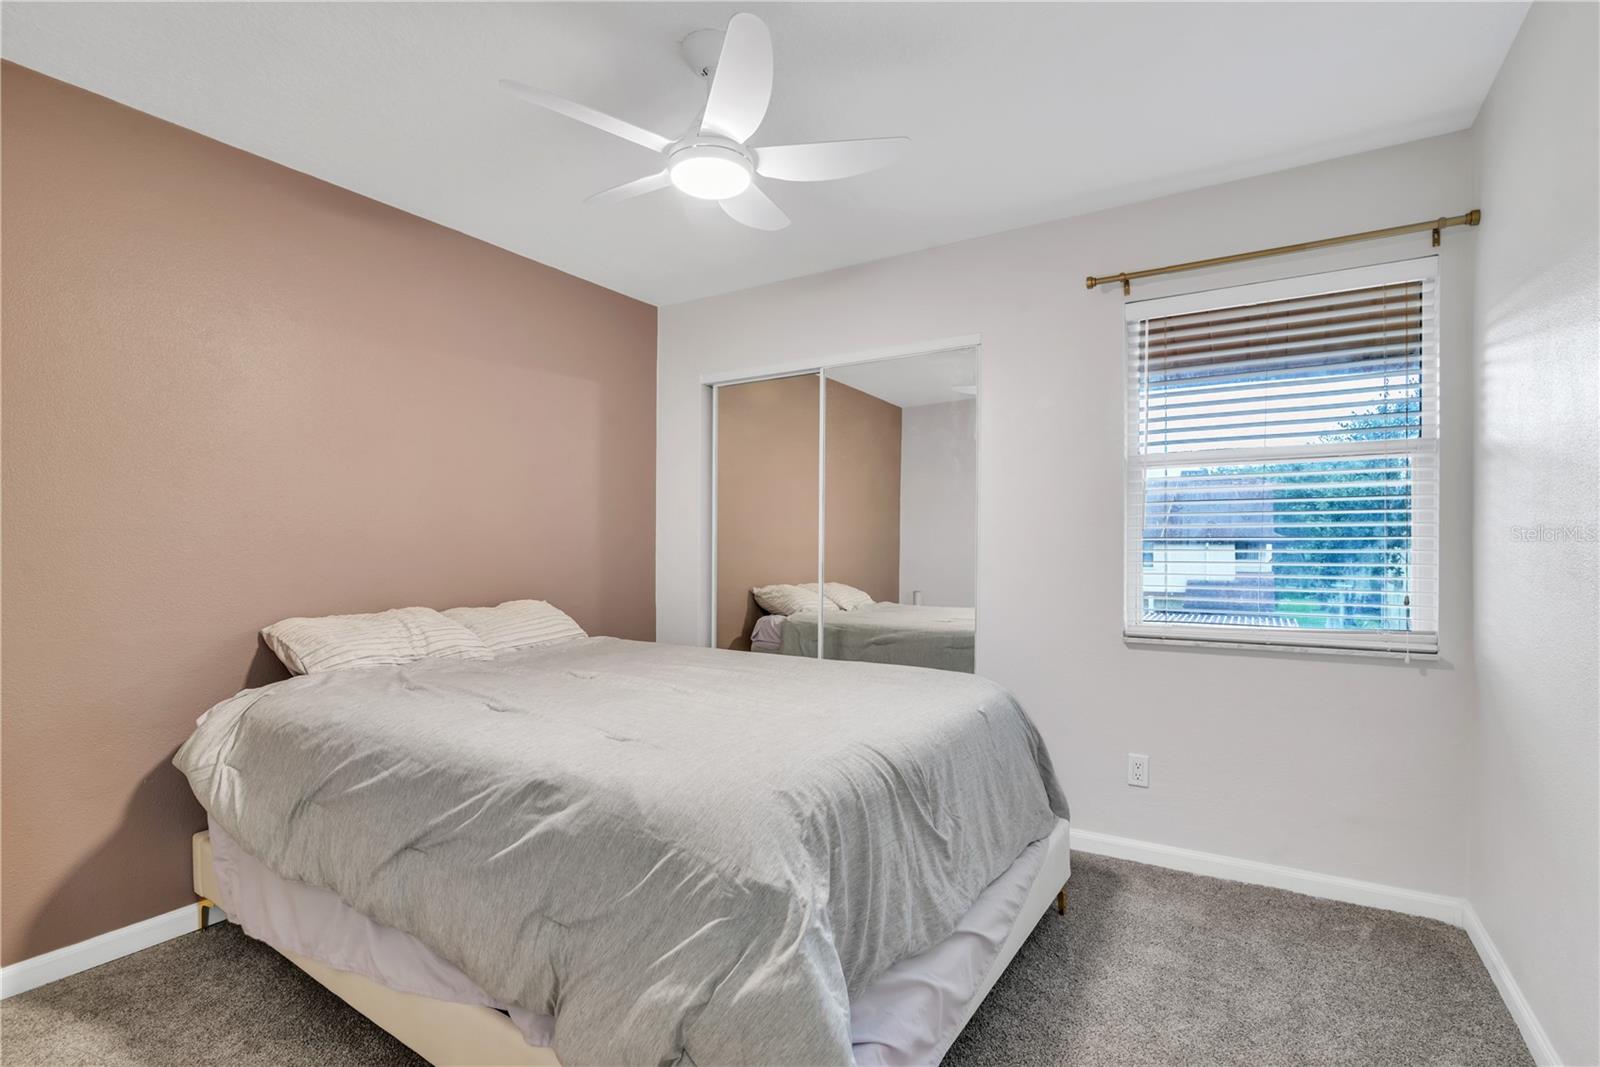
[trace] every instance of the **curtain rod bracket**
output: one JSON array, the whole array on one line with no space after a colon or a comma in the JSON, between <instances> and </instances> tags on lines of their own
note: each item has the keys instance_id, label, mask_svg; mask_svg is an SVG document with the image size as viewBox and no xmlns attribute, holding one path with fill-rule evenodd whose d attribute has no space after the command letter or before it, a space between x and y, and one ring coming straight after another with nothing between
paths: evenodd
<instances>
[{"instance_id":1,"label":"curtain rod bracket","mask_svg":"<svg viewBox=\"0 0 1600 1067\"><path fill-rule=\"evenodd\" d=\"M1234 254L1160 267L1103 276L1087 276L1086 288L1092 290L1105 283L1116 281L1121 283L1124 296L1131 295L1131 280L1225 265L1275 256L1299 253L1343 244L1394 237L1426 230L1431 231L1432 246L1440 247L1443 229L1460 225L1476 227L1481 223L1481 210L1474 209L1464 214L1420 222L1242 253Z\"/></svg>"}]
</instances>

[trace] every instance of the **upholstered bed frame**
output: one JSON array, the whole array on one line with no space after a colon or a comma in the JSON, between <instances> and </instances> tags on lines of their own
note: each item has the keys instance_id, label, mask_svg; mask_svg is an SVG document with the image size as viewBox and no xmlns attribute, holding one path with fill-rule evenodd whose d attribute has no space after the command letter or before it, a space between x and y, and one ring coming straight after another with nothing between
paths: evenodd
<instances>
[{"instance_id":1,"label":"upholstered bed frame","mask_svg":"<svg viewBox=\"0 0 1600 1067\"><path fill-rule=\"evenodd\" d=\"M507 1016L489 1007L451 1002L393 990L364 976L338 970L289 951L281 954L356 1010L436 1067L561 1067L553 1049L530 1045ZM1061 820L1048 840L1047 852L1008 937L961 1021L964 1026L1053 901L1062 914L1066 905L1065 883L1070 873L1069 826ZM193 837L194 887L198 901L200 929L204 930L209 909L216 906L218 895L209 834L203 831Z\"/></svg>"}]
</instances>

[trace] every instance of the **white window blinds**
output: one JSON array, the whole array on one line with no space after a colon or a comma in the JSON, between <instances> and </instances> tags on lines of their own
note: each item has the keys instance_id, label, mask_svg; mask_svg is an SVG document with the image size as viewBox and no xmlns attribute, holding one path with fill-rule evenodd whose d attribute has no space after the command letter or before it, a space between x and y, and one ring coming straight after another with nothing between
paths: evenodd
<instances>
[{"instance_id":1,"label":"white window blinds","mask_svg":"<svg viewBox=\"0 0 1600 1067\"><path fill-rule=\"evenodd\" d=\"M1428 259L1126 304L1129 365L1125 633L1131 637L1428 654L1436 651L1439 596L1439 417L1436 259Z\"/></svg>"}]
</instances>

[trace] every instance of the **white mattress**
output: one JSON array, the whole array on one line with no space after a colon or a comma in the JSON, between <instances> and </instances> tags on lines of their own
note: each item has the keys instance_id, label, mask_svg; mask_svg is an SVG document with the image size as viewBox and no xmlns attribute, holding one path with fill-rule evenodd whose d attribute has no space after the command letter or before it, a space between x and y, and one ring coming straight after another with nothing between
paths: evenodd
<instances>
[{"instance_id":1,"label":"white mattress","mask_svg":"<svg viewBox=\"0 0 1600 1067\"><path fill-rule=\"evenodd\" d=\"M781 645L783 624L787 620L782 615L765 615L756 622L752 630L751 641L752 647L759 650L777 652Z\"/></svg>"},{"instance_id":2,"label":"white mattress","mask_svg":"<svg viewBox=\"0 0 1600 1067\"><path fill-rule=\"evenodd\" d=\"M214 824L210 829L220 908L248 934L271 945L364 976L398 991L505 1010L531 1045L549 1045L554 1019L500 1003L483 992L464 974L407 933L373 922L325 890L281 878L243 850ZM985 889L950 937L927 951L892 966L850 1005L855 1061L863 1067L937 1063L969 1017L972 1001L987 989L989 972L1018 919L1019 911L1045 859L1048 845L1068 832L1064 821L1050 838L1032 843L1002 876ZM1030 928L1036 917L1022 917Z\"/></svg>"}]
</instances>

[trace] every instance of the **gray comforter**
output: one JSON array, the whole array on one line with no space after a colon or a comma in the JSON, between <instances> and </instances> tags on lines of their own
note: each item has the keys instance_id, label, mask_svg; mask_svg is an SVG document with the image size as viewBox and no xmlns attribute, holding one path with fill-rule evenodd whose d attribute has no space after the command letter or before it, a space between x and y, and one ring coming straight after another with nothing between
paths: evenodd
<instances>
[{"instance_id":1,"label":"gray comforter","mask_svg":"<svg viewBox=\"0 0 1600 1067\"><path fill-rule=\"evenodd\" d=\"M556 1016L555 1049L565 1064L850 1063L849 1000L892 963L944 939L981 890L1067 811L1039 735L1012 697L984 679L868 664L829 663L593 638L480 661L439 661L310 675L245 692L214 708L174 758L212 819L279 875L329 889L369 917L414 935L502 1001Z\"/></svg>"},{"instance_id":2,"label":"gray comforter","mask_svg":"<svg viewBox=\"0 0 1600 1067\"><path fill-rule=\"evenodd\" d=\"M968 607L942 607L879 602L848 611L829 610L824 617L825 658L917 666L971 673L974 669L975 609ZM817 612L800 612L785 619L779 651L787 655L816 657Z\"/></svg>"}]
</instances>

